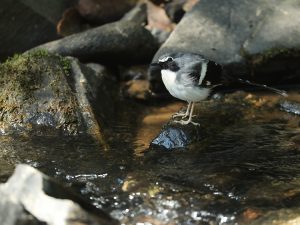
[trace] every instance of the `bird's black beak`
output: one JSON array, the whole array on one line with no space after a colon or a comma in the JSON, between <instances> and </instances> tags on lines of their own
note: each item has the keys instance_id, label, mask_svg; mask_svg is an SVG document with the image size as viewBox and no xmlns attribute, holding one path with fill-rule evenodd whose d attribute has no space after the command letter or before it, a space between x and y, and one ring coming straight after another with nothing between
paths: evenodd
<instances>
[{"instance_id":1,"label":"bird's black beak","mask_svg":"<svg viewBox=\"0 0 300 225\"><path fill-rule=\"evenodd\" d=\"M160 64L156 62L155 63L151 63L150 66L153 67L160 67Z\"/></svg>"}]
</instances>

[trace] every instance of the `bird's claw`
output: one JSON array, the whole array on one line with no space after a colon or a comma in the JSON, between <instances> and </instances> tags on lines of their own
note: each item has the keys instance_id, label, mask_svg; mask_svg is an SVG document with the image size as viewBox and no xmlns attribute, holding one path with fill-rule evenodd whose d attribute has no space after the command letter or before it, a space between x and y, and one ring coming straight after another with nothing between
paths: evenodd
<instances>
[{"instance_id":1,"label":"bird's claw","mask_svg":"<svg viewBox=\"0 0 300 225\"><path fill-rule=\"evenodd\" d=\"M177 121L173 121L174 123L178 123L182 125L185 125L192 124L196 126L200 126L200 123L197 123L190 120L181 120Z\"/></svg>"},{"instance_id":2,"label":"bird's claw","mask_svg":"<svg viewBox=\"0 0 300 225\"><path fill-rule=\"evenodd\" d=\"M172 118L183 117L181 118L185 118L189 115L186 115L186 113L174 113L176 114L172 115Z\"/></svg>"},{"instance_id":3,"label":"bird's claw","mask_svg":"<svg viewBox=\"0 0 300 225\"><path fill-rule=\"evenodd\" d=\"M174 113L176 114L172 115L172 118L176 118L181 117L183 119L188 117L189 115L182 113ZM196 117L196 115L191 116L194 117Z\"/></svg>"}]
</instances>

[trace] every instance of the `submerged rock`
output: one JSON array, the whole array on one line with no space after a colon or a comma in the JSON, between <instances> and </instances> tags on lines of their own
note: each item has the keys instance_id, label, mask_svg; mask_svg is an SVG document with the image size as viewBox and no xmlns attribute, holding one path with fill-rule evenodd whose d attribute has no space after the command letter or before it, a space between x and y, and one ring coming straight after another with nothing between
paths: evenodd
<instances>
[{"instance_id":1,"label":"submerged rock","mask_svg":"<svg viewBox=\"0 0 300 225\"><path fill-rule=\"evenodd\" d=\"M111 23L76 34L71 35L59 40L41 45L33 49L45 49L52 53L57 53L63 56L73 56L83 60L105 61L110 63L125 62L129 63L146 61L151 59L158 47L156 42L150 32L140 25L133 22L125 21L118 21L120 22Z\"/></svg>"},{"instance_id":2,"label":"submerged rock","mask_svg":"<svg viewBox=\"0 0 300 225\"><path fill-rule=\"evenodd\" d=\"M216 62L222 65L225 73L231 76L241 76L259 82L264 82L268 84L275 84L290 83L295 81L300 82L300 76L298 63L300 56L300 12L299 4L295 1L291 0L285 1L275 0L251 1L245 0L237 2L235 1L202 0L196 4L192 10L185 15L163 46L159 50L156 54L153 60L154 62L161 55L168 52L192 52L201 54L206 58ZM152 72L151 77L159 76L156 70ZM157 80L153 79L154 85Z\"/></svg>"},{"instance_id":3,"label":"submerged rock","mask_svg":"<svg viewBox=\"0 0 300 225\"><path fill-rule=\"evenodd\" d=\"M289 113L295 114L296 115L300 115L300 103L287 101L284 101L280 103L280 106L281 110L285 111Z\"/></svg>"},{"instance_id":4,"label":"submerged rock","mask_svg":"<svg viewBox=\"0 0 300 225\"><path fill-rule=\"evenodd\" d=\"M35 224L55 225L62 224L71 225L71 224L94 225L118 224L118 222L114 220L104 212L92 206L76 195L62 186L54 180L31 167L23 164L17 166L16 170L10 179L4 184L0 185L1 200L0 201L0 224L6 225Z\"/></svg>"},{"instance_id":5,"label":"submerged rock","mask_svg":"<svg viewBox=\"0 0 300 225\"><path fill-rule=\"evenodd\" d=\"M108 79L101 71L97 71L79 63L76 59L70 58L64 58L60 56L50 54L44 51L38 51L31 53L17 56L0 65L0 83L2 87L0 93L0 127L1 133L6 133L19 130L28 131L35 133L53 130L59 130L67 134L77 134L82 133L93 134L100 134L100 128L97 121L92 107L91 102L101 96L100 100L109 96L112 100L113 90L111 85L104 88L105 85L109 85ZM111 88L110 92L106 91ZM106 103L108 101L101 101Z\"/></svg>"},{"instance_id":6,"label":"submerged rock","mask_svg":"<svg viewBox=\"0 0 300 225\"><path fill-rule=\"evenodd\" d=\"M200 129L196 127L191 126L187 127L183 127L182 125L178 125L174 124L172 125L166 125L162 130L158 136L151 142L151 145L157 145L163 147L167 149L183 148L185 147L199 137L199 136L194 135L201 130Z\"/></svg>"}]
</instances>

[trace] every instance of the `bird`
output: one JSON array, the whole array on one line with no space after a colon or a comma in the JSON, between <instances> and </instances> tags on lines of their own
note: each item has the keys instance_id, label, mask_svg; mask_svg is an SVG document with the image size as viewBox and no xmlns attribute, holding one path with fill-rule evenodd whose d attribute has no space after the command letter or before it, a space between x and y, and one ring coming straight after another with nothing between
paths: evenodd
<instances>
[{"instance_id":1,"label":"bird","mask_svg":"<svg viewBox=\"0 0 300 225\"><path fill-rule=\"evenodd\" d=\"M175 53L170 53L164 54L159 57L157 62L150 64L150 66L155 66L159 68L162 80L166 88L171 95L176 98L188 102L186 113L178 113L172 116L175 118L180 116L182 120L174 120L175 123L179 123L183 125L192 124L200 127L200 124L193 121L192 120L195 103L208 99L217 87L225 85L234 82L255 86L273 91L284 96L287 96L286 92L265 85L252 82L239 78L233 80L228 78L225 74L221 72L221 66L217 63L207 59L200 54L188 52L179 52ZM187 121L183 119L188 118ZM210 71L212 67L212 71Z\"/></svg>"}]
</instances>

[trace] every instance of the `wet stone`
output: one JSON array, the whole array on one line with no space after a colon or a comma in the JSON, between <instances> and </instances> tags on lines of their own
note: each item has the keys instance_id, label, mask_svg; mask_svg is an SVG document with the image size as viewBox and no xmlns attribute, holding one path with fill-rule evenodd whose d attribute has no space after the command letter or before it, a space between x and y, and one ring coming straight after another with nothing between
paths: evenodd
<instances>
[{"instance_id":1,"label":"wet stone","mask_svg":"<svg viewBox=\"0 0 300 225\"><path fill-rule=\"evenodd\" d=\"M84 225L99 225L118 224L118 222L102 211L95 208L85 201L52 179L31 167L27 165L18 165L12 177L4 184L0 185L1 198L0 203L0 220L1 224L11 225L40 224L50 225L53 224L64 224L69 225L77 223Z\"/></svg>"},{"instance_id":2,"label":"wet stone","mask_svg":"<svg viewBox=\"0 0 300 225\"><path fill-rule=\"evenodd\" d=\"M104 67L96 64L83 65L76 58L64 58L58 55L51 54L45 51L40 50L34 52L18 55L0 65L0 82L3 86L0 92L2 97L0 97L0 128L2 134L9 134L15 132L27 132L32 134L37 133L42 134L52 130L68 135L76 135L86 133L93 135L99 139L100 133L99 123L105 119L110 114L112 109L113 95L115 88L114 81L108 74ZM93 104L94 101L99 101L96 108ZM98 111L100 115L96 118L95 111ZM107 98L112 99L111 103L106 101Z\"/></svg>"},{"instance_id":3,"label":"wet stone","mask_svg":"<svg viewBox=\"0 0 300 225\"><path fill-rule=\"evenodd\" d=\"M195 134L200 132L200 128L195 127L191 126L188 128L181 125L168 125L164 127L160 133L151 143L152 146L158 146L163 147L167 149L183 148L197 139L199 139L198 134L196 137Z\"/></svg>"},{"instance_id":4,"label":"wet stone","mask_svg":"<svg viewBox=\"0 0 300 225\"><path fill-rule=\"evenodd\" d=\"M280 103L280 106L281 110L285 111L286 112L297 115L300 115L300 103L296 102L286 101L284 101Z\"/></svg>"}]
</instances>

